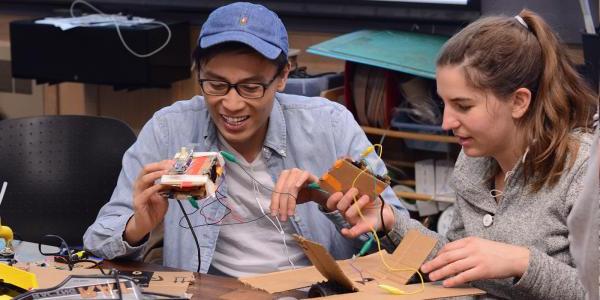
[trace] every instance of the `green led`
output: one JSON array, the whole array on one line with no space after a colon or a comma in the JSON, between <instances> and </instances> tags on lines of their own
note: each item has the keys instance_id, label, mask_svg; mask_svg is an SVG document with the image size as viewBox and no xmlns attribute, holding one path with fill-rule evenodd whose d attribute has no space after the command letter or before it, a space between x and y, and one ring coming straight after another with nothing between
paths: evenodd
<instances>
[{"instance_id":1,"label":"green led","mask_svg":"<svg viewBox=\"0 0 600 300\"><path fill-rule=\"evenodd\" d=\"M361 248L359 253L358 256L363 256L371 249L374 239L374 238L371 234L369 240L366 241Z\"/></svg>"},{"instance_id":2,"label":"green led","mask_svg":"<svg viewBox=\"0 0 600 300\"><path fill-rule=\"evenodd\" d=\"M320 188L319 184L317 182L313 182L309 184L308 183L308 188L311 189L319 190Z\"/></svg>"},{"instance_id":3,"label":"green led","mask_svg":"<svg viewBox=\"0 0 600 300\"><path fill-rule=\"evenodd\" d=\"M190 196L189 195L188 200L193 207L197 209L199 209L199 206L195 198L196 197Z\"/></svg>"},{"instance_id":4,"label":"green led","mask_svg":"<svg viewBox=\"0 0 600 300\"><path fill-rule=\"evenodd\" d=\"M237 159L236 158L232 153L225 151L220 151L220 154L228 161L235 163L237 163Z\"/></svg>"}]
</instances>

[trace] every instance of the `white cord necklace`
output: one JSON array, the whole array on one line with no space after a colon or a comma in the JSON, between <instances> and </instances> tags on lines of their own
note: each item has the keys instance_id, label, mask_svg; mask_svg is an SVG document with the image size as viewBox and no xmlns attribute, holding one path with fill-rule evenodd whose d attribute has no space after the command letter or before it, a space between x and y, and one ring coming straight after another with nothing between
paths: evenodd
<instances>
[{"instance_id":1,"label":"white cord necklace","mask_svg":"<svg viewBox=\"0 0 600 300\"><path fill-rule=\"evenodd\" d=\"M260 188L256 182L256 178L254 172L254 166L250 163L250 171L253 177L251 180L256 203L257 203L260 209L262 214L266 217L275 228L281 236L282 238L285 254L287 257L288 261L293 269L296 269L295 265L292 261L286 241L285 232L281 223L278 217L276 215L275 218L277 224L271 219L264 209L260 202Z\"/></svg>"}]
</instances>

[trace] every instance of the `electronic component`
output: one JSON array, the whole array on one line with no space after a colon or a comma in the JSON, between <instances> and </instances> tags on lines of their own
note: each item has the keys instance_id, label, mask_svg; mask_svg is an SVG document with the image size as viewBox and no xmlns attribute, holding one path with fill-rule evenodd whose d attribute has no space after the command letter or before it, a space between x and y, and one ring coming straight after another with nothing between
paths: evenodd
<instances>
[{"instance_id":1,"label":"electronic component","mask_svg":"<svg viewBox=\"0 0 600 300\"><path fill-rule=\"evenodd\" d=\"M224 162L223 158L218 152L194 152L194 146L189 147L183 147L174 157L175 162L167 175L163 175L160 180L160 184L170 186L170 189L162 193L167 197L179 200L195 200L202 199L215 194L217 186L216 184L223 172Z\"/></svg>"},{"instance_id":2,"label":"electronic component","mask_svg":"<svg viewBox=\"0 0 600 300\"><path fill-rule=\"evenodd\" d=\"M376 199L390 183L390 178L386 176L380 176L372 173L364 160L356 161L347 158L337 160L329 171L322 176L318 185L321 189L331 194L337 192L344 192L353 187L357 188L359 192L359 195L369 195L372 199Z\"/></svg>"}]
</instances>

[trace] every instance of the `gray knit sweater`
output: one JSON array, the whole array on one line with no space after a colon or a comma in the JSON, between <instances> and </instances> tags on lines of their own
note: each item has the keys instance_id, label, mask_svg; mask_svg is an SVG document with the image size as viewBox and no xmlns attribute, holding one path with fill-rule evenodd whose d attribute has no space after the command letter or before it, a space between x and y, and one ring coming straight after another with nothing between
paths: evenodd
<instances>
[{"instance_id":1,"label":"gray knit sweater","mask_svg":"<svg viewBox=\"0 0 600 300\"><path fill-rule=\"evenodd\" d=\"M530 259L528 267L523 277L497 280L485 280L473 282L473 286L483 289L488 293L485 297L516 299L584 299L584 289L577 275L569 248L567 220L572 207L582 190L593 135L585 133L579 133L574 135L580 142L579 151L573 167L565 170L558 183L552 188L545 187L537 193L530 192L522 183L523 170L520 163L513 169L513 173L506 181L502 199L499 205L490 193L491 185L487 179L490 167L496 163L490 158L471 158L462 153L457 160L450 184L457 194L457 209L446 238L426 229L417 221L396 212L396 225L390 234L396 245L409 229L417 229L426 234L437 238L440 241L430 256L430 260L445 243L469 236L474 236L505 243L524 246L530 249ZM491 224L484 225L483 219L486 214L493 216Z\"/></svg>"}]
</instances>

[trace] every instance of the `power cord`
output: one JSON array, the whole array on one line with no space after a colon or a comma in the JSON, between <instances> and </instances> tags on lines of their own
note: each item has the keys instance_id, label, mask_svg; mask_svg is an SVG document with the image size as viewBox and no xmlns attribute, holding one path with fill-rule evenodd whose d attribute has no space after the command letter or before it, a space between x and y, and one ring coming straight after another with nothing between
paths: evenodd
<instances>
[{"instance_id":1,"label":"power cord","mask_svg":"<svg viewBox=\"0 0 600 300\"><path fill-rule=\"evenodd\" d=\"M87 6L99 14L104 17L110 18L115 26L118 35L121 42L126 49L133 55L140 58L146 58L151 56L157 53L167 46L171 39L172 34L170 29L166 23L154 20L147 24L157 24L163 26L167 31L167 37L165 41L161 46L154 50L150 52L141 54L131 49L124 39L121 32L119 23L117 21L113 16L106 14L91 4L84 0L74 0L71 5L70 9L70 13L71 17L75 18L74 7L78 4L83 4Z\"/></svg>"},{"instance_id":2,"label":"power cord","mask_svg":"<svg viewBox=\"0 0 600 300\"><path fill-rule=\"evenodd\" d=\"M189 227L197 247L198 262L197 273L201 273L201 251L199 242L194 229L191 224L191 222L187 214L186 213L181 201L177 200L176 202L177 202L184 216Z\"/></svg>"}]
</instances>

